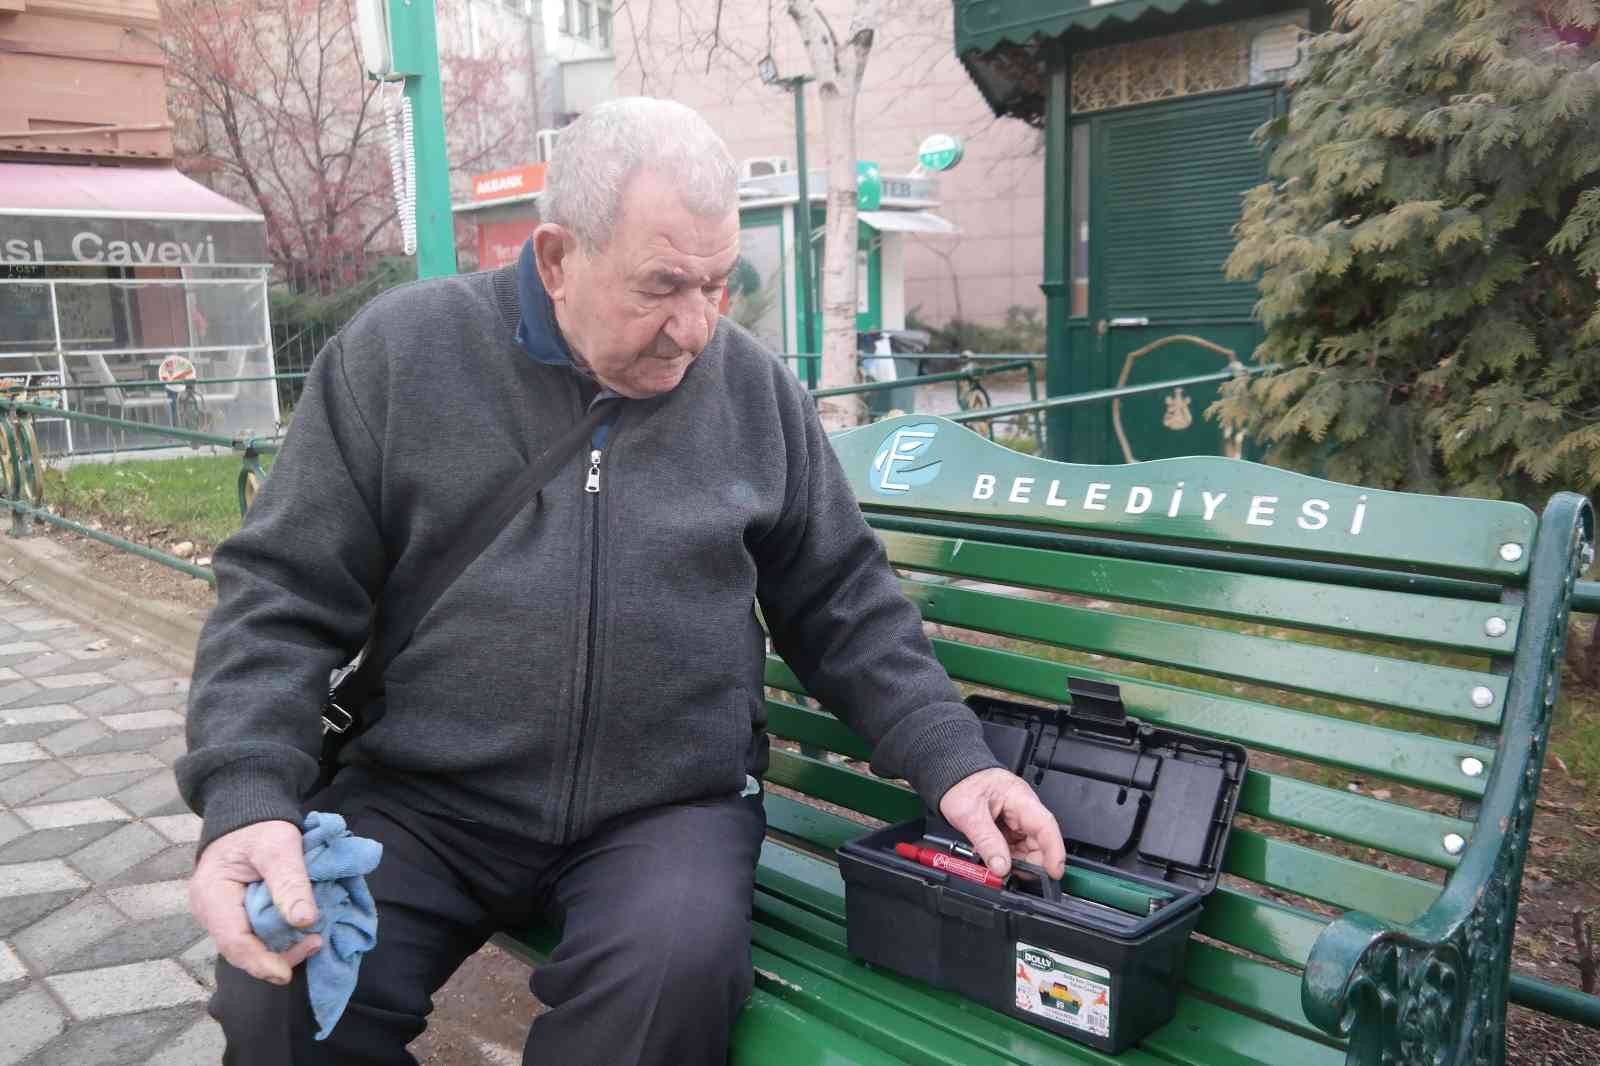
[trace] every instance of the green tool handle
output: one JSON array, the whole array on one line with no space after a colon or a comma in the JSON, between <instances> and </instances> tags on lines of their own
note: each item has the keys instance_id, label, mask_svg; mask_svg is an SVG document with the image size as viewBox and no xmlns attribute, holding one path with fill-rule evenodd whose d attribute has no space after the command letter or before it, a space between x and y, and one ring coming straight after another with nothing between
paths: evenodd
<instances>
[{"instance_id":1,"label":"green tool handle","mask_svg":"<svg viewBox=\"0 0 1600 1066\"><path fill-rule=\"evenodd\" d=\"M1069 866L1061 880L1062 891L1067 894L1111 907L1130 914L1144 916L1175 898L1174 893L1163 889L1127 881L1098 871Z\"/></svg>"}]
</instances>

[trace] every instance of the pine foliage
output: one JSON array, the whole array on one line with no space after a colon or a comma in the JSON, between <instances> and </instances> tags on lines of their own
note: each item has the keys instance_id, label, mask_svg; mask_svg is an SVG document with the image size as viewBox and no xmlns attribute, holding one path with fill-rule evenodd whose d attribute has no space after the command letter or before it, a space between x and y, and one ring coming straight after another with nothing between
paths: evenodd
<instances>
[{"instance_id":1,"label":"pine foliage","mask_svg":"<svg viewBox=\"0 0 1600 1066\"><path fill-rule=\"evenodd\" d=\"M1314 38L1288 113L1264 130L1273 181L1248 193L1228 274L1258 281L1266 338L1256 357L1270 369L1252 379L1230 383L1215 409L1225 424L1266 443L1268 462L1373 486L1538 501L1560 488L1600 493L1600 86L1599 0L1338 0L1334 30Z\"/></svg>"}]
</instances>

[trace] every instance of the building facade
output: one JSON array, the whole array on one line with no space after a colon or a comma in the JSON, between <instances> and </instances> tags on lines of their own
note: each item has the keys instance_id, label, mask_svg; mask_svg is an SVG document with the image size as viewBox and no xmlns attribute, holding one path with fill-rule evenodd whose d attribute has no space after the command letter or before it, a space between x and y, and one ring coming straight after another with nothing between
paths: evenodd
<instances>
[{"instance_id":1,"label":"building facade","mask_svg":"<svg viewBox=\"0 0 1600 1066\"><path fill-rule=\"evenodd\" d=\"M130 384L164 375L235 378L272 372L266 297L267 245L262 215L190 180L175 170L173 125L168 112L157 0L17 0L0 8L0 184L0 389L135 423L175 423L181 409L217 432L271 432L278 416L276 393L269 385L225 384L170 390ZM140 431L41 418L36 421L41 444L49 453L139 447L155 439Z\"/></svg>"}]
</instances>

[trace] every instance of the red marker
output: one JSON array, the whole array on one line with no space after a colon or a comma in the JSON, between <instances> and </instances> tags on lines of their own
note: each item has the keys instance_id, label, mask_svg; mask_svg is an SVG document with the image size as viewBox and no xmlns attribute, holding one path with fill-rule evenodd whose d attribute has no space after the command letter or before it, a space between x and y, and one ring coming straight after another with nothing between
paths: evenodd
<instances>
[{"instance_id":1,"label":"red marker","mask_svg":"<svg viewBox=\"0 0 1600 1066\"><path fill-rule=\"evenodd\" d=\"M993 888L1001 888L1005 881L993 873L985 866L962 859L938 849L923 847L908 843L900 843L895 846L896 854L924 865Z\"/></svg>"}]
</instances>

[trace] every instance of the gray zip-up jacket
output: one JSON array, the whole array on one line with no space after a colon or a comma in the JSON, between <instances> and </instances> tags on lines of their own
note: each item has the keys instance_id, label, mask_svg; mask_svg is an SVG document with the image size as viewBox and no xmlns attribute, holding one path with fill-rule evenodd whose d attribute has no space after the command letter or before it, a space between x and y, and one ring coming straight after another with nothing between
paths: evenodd
<instances>
[{"instance_id":1,"label":"gray zip-up jacket","mask_svg":"<svg viewBox=\"0 0 1600 1066\"><path fill-rule=\"evenodd\" d=\"M677 389L660 397L623 403L602 455L599 493L583 491L591 457L582 449L442 596L385 673L385 716L343 754L436 810L555 844L582 838L608 819L651 806L733 793L766 769L762 611L776 647L810 691L872 744L875 773L908 778L930 805L963 776L996 765L868 528L804 390L779 360L726 319ZM299 820L299 806L316 780L321 706L330 673L363 645L372 604L385 585L399 597L433 567L471 516L583 411L575 371L531 361L514 339L520 315L513 269L405 285L374 300L317 357L282 450L240 530L215 552L218 601L202 632L188 707L188 752L175 767L183 797L205 820L201 844L258 820Z\"/></svg>"}]
</instances>

